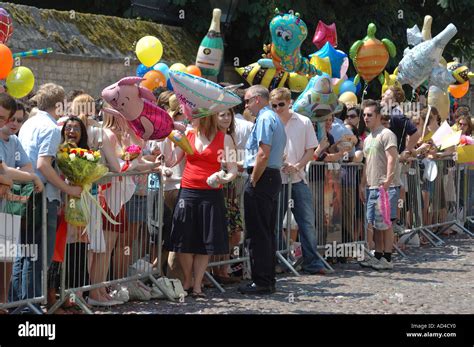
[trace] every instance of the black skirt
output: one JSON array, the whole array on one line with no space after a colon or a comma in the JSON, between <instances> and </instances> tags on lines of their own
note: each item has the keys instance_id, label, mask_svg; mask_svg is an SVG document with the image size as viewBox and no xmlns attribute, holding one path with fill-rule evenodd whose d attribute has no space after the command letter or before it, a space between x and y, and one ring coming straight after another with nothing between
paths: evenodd
<instances>
[{"instance_id":1,"label":"black skirt","mask_svg":"<svg viewBox=\"0 0 474 347\"><path fill-rule=\"evenodd\" d=\"M180 191L173 215L173 221L169 244L164 246L171 251L181 253L185 253L214 255L229 254L228 241L227 225L225 217L226 212L225 207L223 190L205 190L182 188Z\"/></svg>"}]
</instances>

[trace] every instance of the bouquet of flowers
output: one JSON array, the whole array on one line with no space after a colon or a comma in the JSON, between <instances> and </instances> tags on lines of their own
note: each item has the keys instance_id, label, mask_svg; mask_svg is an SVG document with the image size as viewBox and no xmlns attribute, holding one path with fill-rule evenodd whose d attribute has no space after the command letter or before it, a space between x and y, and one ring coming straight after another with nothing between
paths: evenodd
<instances>
[{"instance_id":1,"label":"bouquet of flowers","mask_svg":"<svg viewBox=\"0 0 474 347\"><path fill-rule=\"evenodd\" d=\"M92 203L100 207L97 201L89 192L93 183L105 175L108 171L107 167L99 163L101 157L100 152L73 147L75 144L66 144L61 146L57 156L57 162L58 166L64 175L72 184L82 186L83 190L80 198L70 198L66 205L65 217L67 222L72 225L79 227L84 227L88 225L90 218L90 206ZM118 224L107 215L106 218L114 224ZM101 207L102 214L106 214Z\"/></svg>"}]
</instances>

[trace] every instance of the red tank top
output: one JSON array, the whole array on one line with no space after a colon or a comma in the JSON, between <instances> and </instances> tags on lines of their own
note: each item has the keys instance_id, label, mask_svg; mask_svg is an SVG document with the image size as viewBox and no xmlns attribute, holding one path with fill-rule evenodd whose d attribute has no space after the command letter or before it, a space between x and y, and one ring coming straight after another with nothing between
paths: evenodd
<instances>
[{"instance_id":1,"label":"red tank top","mask_svg":"<svg viewBox=\"0 0 474 347\"><path fill-rule=\"evenodd\" d=\"M218 160L224 149L224 144L225 132L218 131L210 144L200 153L195 149L195 139L196 135L194 130L187 133L187 137L190 143L194 153L193 155L186 154L186 163L182 177L181 186L183 188L196 189L204 189L208 190L213 189L221 189L222 185L217 188L210 187L207 183L207 178L214 173L221 170L221 162Z\"/></svg>"}]
</instances>

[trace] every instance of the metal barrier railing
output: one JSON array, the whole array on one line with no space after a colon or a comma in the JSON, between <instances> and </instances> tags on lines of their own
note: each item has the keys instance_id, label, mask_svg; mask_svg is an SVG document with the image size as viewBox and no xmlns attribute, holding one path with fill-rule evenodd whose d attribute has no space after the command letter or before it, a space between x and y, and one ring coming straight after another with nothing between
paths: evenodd
<instances>
[{"instance_id":1,"label":"metal barrier railing","mask_svg":"<svg viewBox=\"0 0 474 347\"><path fill-rule=\"evenodd\" d=\"M464 192L462 202L463 200L463 209L462 213L463 217L463 220L468 222L472 226L474 223L474 165L470 164L463 164L464 170L464 181L460 185L460 189Z\"/></svg>"},{"instance_id":2,"label":"metal barrier railing","mask_svg":"<svg viewBox=\"0 0 474 347\"><path fill-rule=\"evenodd\" d=\"M33 184L15 184L10 194L5 198L0 200L0 309L13 309L10 313L17 313L25 309L37 314L43 313L39 305L46 301L47 250L46 194L39 194L34 192Z\"/></svg>"},{"instance_id":3,"label":"metal barrier railing","mask_svg":"<svg viewBox=\"0 0 474 347\"><path fill-rule=\"evenodd\" d=\"M308 164L307 171L308 182L312 193L316 217L316 230L318 237L318 247L324 250L328 245L335 244L359 244L365 247L367 244L367 230L365 226L365 205L359 200L359 184L363 166L359 163L334 163L312 162Z\"/></svg>"},{"instance_id":4,"label":"metal barrier railing","mask_svg":"<svg viewBox=\"0 0 474 347\"><path fill-rule=\"evenodd\" d=\"M155 278L161 276L163 205L164 207L161 175L154 173L123 172L106 175L93 186L91 192L94 201L91 201L89 222L87 226L75 227L67 224L67 245L61 272L60 298L47 313L52 313L64 303L67 298L73 301L86 313L91 313L82 296L82 292L89 291L89 299L104 295L106 286L120 288L120 285L144 279L150 280L169 300L174 301L167 288ZM156 257L158 266L154 268L151 263Z\"/></svg>"}]
</instances>

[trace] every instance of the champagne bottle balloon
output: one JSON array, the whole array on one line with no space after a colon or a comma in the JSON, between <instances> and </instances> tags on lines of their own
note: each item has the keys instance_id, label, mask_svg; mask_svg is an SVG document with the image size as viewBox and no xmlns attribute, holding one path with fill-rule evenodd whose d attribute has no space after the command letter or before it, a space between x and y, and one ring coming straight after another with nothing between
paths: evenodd
<instances>
[{"instance_id":1,"label":"champagne bottle balloon","mask_svg":"<svg viewBox=\"0 0 474 347\"><path fill-rule=\"evenodd\" d=\"M222 36L220 30L220 25L221 9L213 9L213 16L209 30L207 34L203 39L198 50L195 65L199 67L204 76L218 76L223 57L224 46Z\"/></svg>"}]
</instances>

